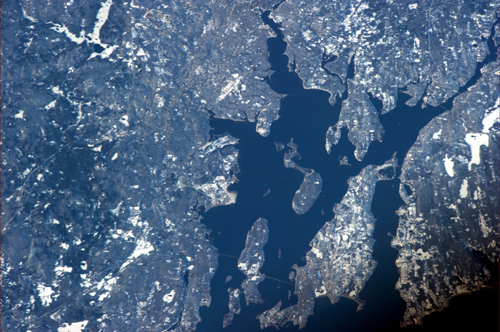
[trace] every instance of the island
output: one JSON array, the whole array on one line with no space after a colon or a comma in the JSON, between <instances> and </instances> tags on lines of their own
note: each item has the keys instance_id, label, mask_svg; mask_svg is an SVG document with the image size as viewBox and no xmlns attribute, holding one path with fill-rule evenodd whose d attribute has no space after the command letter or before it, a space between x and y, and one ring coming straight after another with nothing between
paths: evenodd
<instances>
[{"instance_id":1,"label":"island","mask_svg":"<svg viewBox=\"0 0 500 332\"><path fill-rule=\"evenodd\" d=\"M298 298L297 304L281 309L281 300L273 308L262 313L258 317L262 329L271 326L282 327L289 321L303 329L306 325L308 317L314 313L315 297L327 295L333 305L343 296L358 302L360 309L363 305L363 301L358 296L375 269L376 263L372 256L373 246L373 232L375 225L375 219L371 211L371 204L377 181L392 180L396 173L397 161L394 157L380 166L368 165L358 175L348 180L349 188L341 202L334 207L335 218L324 225L310 243L311 248L306 255L306 265L301 267L294 265L295 275L295 294Z\"/></svg>"},{"instance_id":2,"label":"island","mask_svg":"<svg viewBox=\"0 0 500 332\"><path fill-rule=\"evenodd\" d=\"M246 278L241 285L245 296L245 300L247 305L251 303L257 304L262 302L261 295L257 287L265 278L265 275L260 272L265 260L264 247L269 238L269 232L267 219L259 218L253 225L249 231L246 238L245 247L238 260L238 269L245 274Z\"/></svg>"},{"instance_id":3,"label":"island","mask_svg":"<svg viewBox=\"0 0 500 332\"><path fill-rule=\"evenodd\" d=\"M240 289L236 288L237 289L229 288L228 287L229 299L228 305L229 311L224 317L223 320L223 329L231 324L232 324L234 317L235 314L240 314L241 310L240 298L239 297L240 293Z\"/></svg>"},{"instance_id":4,"label":"island","mask_svg":"<svg viewBox=\"0 0 500 332\"><path fill-rule=\"evenodd\" d=\"M304 174L304 178L299 188L296 192L292 200L292 209L299 215L307 213L311 208L321 193L322 185L322 180L321 175L313 170L299 166L293 159L296 158L301 158L297 150L298 146L294 143L293 137L287 145L289 149L284 155L284 164L286 168L291 168L299 171Z\"/></svg>"}]
</instances>

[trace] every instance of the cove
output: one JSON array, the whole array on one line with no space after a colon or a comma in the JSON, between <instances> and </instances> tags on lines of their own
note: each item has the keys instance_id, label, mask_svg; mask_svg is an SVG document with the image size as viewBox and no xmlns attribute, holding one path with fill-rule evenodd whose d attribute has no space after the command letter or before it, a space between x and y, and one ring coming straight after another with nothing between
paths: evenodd
<instances>
[{"instance_id":1,"label":"cove","mask_svg":"<svg viewBox=\"0 0 500 332\"><path fill-rule=\"evenodd\" d=\"M422 108L422 102L410 108L404 103L410 98L400 90L396 109L380 117L385 130L384 142L374 142L361 163L354 158L354 147L348 140L345 128L338 146L333 146L329 156L324 147L327 128L337 122L343 98L338 98L333 106L328 102L329 94L323 91L303 89L301 79L288 69L288 58L284 53L286 47L280 27L264 13L262 17L264 22L275 30L277 37L268 39L269 56L273 73L267 80L273 90L286 96L281 100L280 119L273 123L270 135L265 138L256 133L254 123L240 122L210 118L211 136L216 137L227 133L238 138L239 162L241 172L236 175L240 181L229 188L238 192L237 202L232 205L213 208L203 214L203 222L212 230L211 240L219 252L219 267L212 281L212 306L199 310L202 320L196 331L222 331L222 318L228 311L228 287L241 287L244 276L237 268L237 259L243 249L247 232L260 216L269 220L270 238L265 247L265 262L261 272L274 279L267 279L258 286L265 303L246 306L241 295L242 311L224 331L260 331L259 323L255 317L281 300L284 307L297 303L293 285L288 278L293 264L304 265L310 241L326 221L333 219L332 207L340 201L347 190L347 179L358 174L368 164L382 164L395 153L400 164L415 141L419 132L430 120L452 107L453 98L438 107ZM394 213L403 203L398 194L399 181L397 177L391 181L378 182L371 209L377 221L374 233L375 243L373 255L379 264L359 297L367 302L363 310L356 312L357 303L344 299L332 306L327 297L317 299L315 311L304 331L397 331L405 309L405 304L394 287L399 276L395 264L397 251L390 246L391 237L387 233L395 234L399 219ZM288 143L292 137L302 158L296 161L300 166L313 169L322 175L323 183L322 193L309 212L299 217L292 209L292 199L304 176L298 171L283 167L283 152L276 151L275 142ZM424 326L402 329L409 331L428 331L453 325L449 317L453 317L463 325L463 312L468 311L477 315L488 312L484 307L493 308L494 291L471 295L466 301L452 301L451 307L426 319ZM347 155L351 166L340 166L339 159ZM288 324L279 331L297 331L298 327ZM380 111L382 102L372 97L373 104ZM480 70L475 75L463 90L477 80ZM473 318L471 324L481 325L478 319ZM227 275L232 275L232 280L225 284Z\"/></svg>"}]
</instances>

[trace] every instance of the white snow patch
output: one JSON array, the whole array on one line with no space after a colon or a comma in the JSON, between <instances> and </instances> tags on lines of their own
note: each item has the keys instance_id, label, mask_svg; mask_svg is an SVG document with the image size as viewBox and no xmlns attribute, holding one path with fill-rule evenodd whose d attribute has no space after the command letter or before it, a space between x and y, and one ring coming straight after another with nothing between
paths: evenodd
<instances>
[{"instance_id":1,"label":"white snow patch","mask_svg":"<svg viewBox=\"0 0 500 332\"><path fill-rule=\"evenodd\" d=\"M101 57L103 59L109 58L109 57L114 51L118 46L116 45L115 45L108 47L103 47L105 48L101 53L93 52L88 59L89 60L97 56ZM108 46L105 44L99 44L102 46Z\"/></svg>"},{"instance_id":2,"label":"white snow patch","mask_svg":"<svg viewBox=\"0 0 500 332\"><path fill-rule=\"evenodd\" d=\"M464 179L461 186L460 191L460 196L462 199L467 197L468 195L468 180L466 179Z\"/></svg>"},{"instance_id":3,"label":"white snow patch","mask_svg":"<svg viewBox=\"0 0 500 332\"><path fill-rule=\"evenodd\" d=\"M414 39L414 50L416 49L418 53L418 49L420 48L420 39L416 37ZM414 59L417 60L419 59ZM417 62L419 62L418 60Z\"/></svg>"},{"instance_id":4,"label":"white snow patch","mask_svg":"<svg viewBox=\"0 0 500 332\"><path fill-rule=\"evenodd\" d=\"M139 9L142 8L134 4L134 1L136 0L132 0L130 3L130 6L133 8L137 8Z\"/></svg>"},{"instance_id":5,"label":"white snow patch","mask_svg":"<svg viewBox=\"0 0 500 332\"><path fill-rule=\"evenodd\" d=\"M414 254L416 254L417 259L426 260L432 257L432 256L429 252L425 252L421 249L423 248L419 248Z\"/></svg>"},{"instance_id":6,"label":"white snow patch","mask_svg":"<svg viewBox=\"0 0 500 332\"><path fill-rule=\"evenodd\" d=\"M119 215L121 206L123 202L120 202L115 209L111 209L110 211L114 216L118 216Z\"/></svg>"},{"instance_id":7,"label":"white snow patch","mask_svg":"<svg viewBox=\"0 0 500 332\"><path fill-rule=\"evenodd\" d=\"M323 257L322 253L318 248L314 247L311 250L317 257L321 259Z\"/></svg>"},{"instance_id":8,"label":"white snow patch","mask_svg":"<svg viewBox=\"0 0 500 332\"><path fill-rule=\"evenodd\" d=\"M81 332L84 330L88 323L88 319L84 321L71 323L72 324L64 323L63 323L61 327L58 328L58 332Z\"/></svg>"},{"instance_id":9,"label":"white snow patch","mask_svg":"<svg viewBox=\"0 0 500 332\"><path fill-rule=\"evenodd\" d=\"M64 97L63 91L57 86L56 87L52 87L51 89L54 94L59 95Z\"/></svg>"},{"instance_id":10,"label":"white snow patch","mask_svg":"<svg viewBox=\"0 0 500 332\"><path fill-rule=\"evenodd\" d=\"M56 266L54 270L57 274L67 273L71 273L73 269L72 267L64 266Z\"/></svg>"},{"instance_id":11,"label":"white snow patch","mask_svg":"<svg viewBox=\"0 0 500 332\"><path fill-rule=\"evenodd\" d=\"M151 243L143 239L140 239L138 242L136 247L134 251L130 257L134 259L137 258L142 255L149 255L150 252L154 250L154 248Z\"/></svg>"},{"instance_id":12,"label":"white snow patch","mask_svg":"<svg viewBox=\"0 0 500 332\"><path fill-rule=\"evenodd\" d=\"M23 6L21 4L21 6L23 17L27 19L33 23L37 23L38 22L36 18L33 17L28 15Z\"/></svg>"},{"instance_id":13,"label":"white snow patch","mask_svg":"<svg viewBox=\"0 0 500 332\"><path fill-rule=\"evenodd\" d=\"M128 119L129 119L128 115L124 115L119 121L119 122L128 127L129 125Z\"/></svg>"},{"instance_id":14,"label":"white snow patch","mask_svg":"<svg viewBox=\"0 0 500 332\"><path fill-rule=\"evenodd\" d=\"M86 278L88 278L88 274L80 274L80 278L83 280L80 284L82 288L87 288L92 287L92 283ZM92 296L94 296L93 294ZM95 292L94 293L95 295Z\"/></svg>"},{"instance_id":15,"label":"white snow patch","mask_svg":"<svg viewBox=\"0 0 500 332\"><path fill-rule=\"evenodd\" d=\"M146 55L145 51L141 48L140 47L136 55L137 56L146 56Z\"/></svg>"},{"instance_id":16,"label":"white snow patch","mask_svg":"<svg viewBox=\"0 0 500 332\"><path fill-rule=\"evenodd\" d=\"M140 220L140 216L139 215L135 215L131 217L130 217L128 221L135 227L137 226Z\"/></svg>"},{"instance_id":17,"label":"white snow patch","mask_svg":"<svg viewBox=\"0 0 500 332\"><path fill-rule=\"evenodd\" d=\"M49 306L52 301L52 296L55 292L53 291L51 287L47 287L41 284L40 283L37 287L39 297L40 297L43 306Z\"/></svg>"},{"instance_id":18,"label":"white snow patch","mask_svg":"<svg viewBox=\"0 0 500 332\"><path fill-rule=\"evenodd\" d=\"M170 303L173 299L175 295L175 290L171 290L169 293L164 295L163 300L165 302Z\"/></svg>"},{"instance_id":19,"label":"white snow patch","mask_svg":"<svg viewBox=\"0 0 500 332\"><path fill-rule=\"evenodd\" d=\"M166 227L170 228L171 227L175 224L168 218L166 218L165 225L166 223Z\"/></svg>"},{"instance_id":20,"label":"white snow patch","mask_svg":"<svg viewBox=\"0 0 500 332\"><path fill-rule=\"evenodd\" d=\"M100 37L100 31L102 27L103 27L107 20L109 15L109 11L112 4L112 0L107 0L106 2L102 3L101 2L101 7L98 12L96 16L97 20L94 26L94 29L92 33L88 35L91 39L92 42L97 44L101 44Z\"/></svg>"},{"instance_id":21,"label":"white snow patch","mask_svg":"<svg viewBox=\"0 0 500 332\"><path fill-rule=\"evenodd\" d=\"M104 289L106 292L100 295L97 301L101 301L110 296L111 291L116 283L117 282L117 278L116 277L112 277L112 275L110 272L104 279L99 282L96 286L98 290Z\"/></svg>"},{"instance_id":22,"label":"white snow patch","mask_svg":"<svg viewBox=\"0 0 500 332\"><path fill-rule=\"evenodd\" d=\"M59 33L64 33L66 36L68 38L73 42L80 44L84 42L85 40L84 33L83 29L80 33L80 36L78 37L74 34L68 30L69 29L62 24L60 24L49 22L48 23L53 25L51 29Z\"/></svg>"},{"instance_id":23,"label":"white snow patch","mask_svg":"<svg viewBox=\"0 0 500 332\"><path fill-rule=\"evenodd\" d=\"M141 256L142 255L149 255L150 252L154 250L154 248L151 243L142 238L137 241L136 249L135 247L134 251L127 259L122 265L119 271L122 272L125 268L127 266L133 262L133 260Z\"/></svg>"},{"instance_id":24,"label":"white snow patch","mask_svg":"<svg viewBox=\"0 0 500 332\"><path fill-rule=\"evenodd\" d=\"M30 174L31 170L31 169L28 168L22 173L24 177L26 177Z\"/></svg>"},{"instance_id":25,"label":"white snow patch","mask_svg":"<svg viewBox=\"0 0 500 332\"><path fill-rule=\"evenodd\" d=\"M55 100L51 102L44 107L47 110L54 108L55 108L55 107L57 100Z\"/></svg>"},{"instance_id":26,"label":"white snow patch","mask_svg":"<svg viewBox=\"0 0 500 332\"><path fill-rule=\"evenodd\" d=\"M69 244L65 243L61 243L60 247L65 250L68 250L69 248ZM54 219L54 221L58 221L57 220ZM56 222L58 223L60 222Z\"/></svg>"},{"instance_id":27,"label":"white snow patch","mask_svg":"<svg viewBox=\"0 0 500 332\"><path fill-rule=\"evenodd\" d=\"M6 266L2 272L1 270L2 274L8 275L6 274L9 274L10 271L14 269L14 268L7 263L6 262Z\"/></svg>"},{"instance_id":28,"label":"white snow patch","mask_svg":"<svg viewBox=\"0 0 500 332\"><path fill-rule=\"evenodd\" d=\"M500 97L496 102L495 106L494 106L486 111L486 112L490 111L484 117L482 121L483 127L482 132L484 133L488 133L493 125L497 122L499 122L499 107Z\"/></svg>"},{"instance_id":29,"label":"white snow patch","mask_svg":"<svg viewBox=\"0 0 500 332\"><path fill-rule=\"evenodd\" d=\"M439 139L441 138L442 128L438 131L439 132L434 133L432 138L435 139Z\"/></svg>"},{"instance_id":30,"label":"white snow patch","mask_svg":"<svg viewBox=\"0 0 500 332\"><path fill-rule=\"evenodd\" d=\"M452 177L455 175L454 168L454 163L452 159L447 157L449 156L447 154L444 159L443 158L445 169L446 171L449 176Z\"/></svg>"},{"instance_id":31,"label":"white snow patch","mask_svg":"<svg viewBox=\"0 0 500 332\"><path fill-rule=\"evenodd\" d=\"M16 119L20 119L24 120L24 110L20 110L17 114L14 115L15 120Z\"/></svg>"},{"instance_id":32,"label":"white snow patch","mask_svg":"<svg viewBox=\"0 0 500 332\"><path fill-rule=\"evenodd\" d=\"M315 291L315 297L318 297L327 295L326 289L323 283L320 288L316 290Z\"/></svg>"},{"instance_id":33,"label":"white snow patch","mask_svg":"<svg viewBox=\"0 0 500 332\"><path fill-rule=\"evenodd\" d=\"M470 171L473 164L479 165L481 161L480 154L480 148L482 145L487 146L489 145L489 137L487 134L479 133L467 133L465 139L466 143L470 144L471 154L471 160L468 167Z\"/></svg>"},{"instance_id":34,"label":"white snow patch","mask_svg":"<svg viewBox=\"0 0 500 332\"><path fill-rule=\"evenodd\" d=\"M474 191L473 195L473 199L476 200L480 200L484 199L485 195L484 197L484 192L482 191L480 187L476 187L478 188Z\"/></svg>"},{"instance_id":35,"label":"white snow patch","mask_svg":"<svg viewBox=\"0 0 500 332\"><path fill-rule=\"evenodd\" d=\"M238 92L237 88L243 77L242 76L241 78L239 74L232 74L233 80L229 80L226 86L221 90L221 94L218 98L219 101L221 101L226 98L227 95L232 91L236 89Z\"/></svg>"},{"instance_id":36,"label":"white snow patch","mask_svg":"<svg viewBox=\"0 0 500 332\"><path fill-rule=\"evenodd\" d=\"M310 41L312 38L312 32L309 30L305 30L307 31L302 32L302 34L304 38L306 41Z\"/></svg>"},{"instance_id":37,"label":"white snow patch","mask_svg":"<svg viewBox=\"0 0 500 332\"><path fill-rule=\"evenodd\" d=\"M112 0L108 0L101 3L101 7L98 11L96 15L96 21L92 33L87 34L88 43L97 44L104 48L103 52L98 53L96 52L92 53L88 59L89 60L95 57L99 56L103 59L109 58L109 57L114 51L118 47L117 45L109 46L106 44L101 42L100 37L100 31L108 19L109 13L110 8L112 4ZM68 28L61 24L48 22L53 25L51 29L59 33L63 33L72 41L78 44L83 43L86 39L85 32L82 30L79 37L74 34L68 30Z\"/></svg>"}]
</instances>

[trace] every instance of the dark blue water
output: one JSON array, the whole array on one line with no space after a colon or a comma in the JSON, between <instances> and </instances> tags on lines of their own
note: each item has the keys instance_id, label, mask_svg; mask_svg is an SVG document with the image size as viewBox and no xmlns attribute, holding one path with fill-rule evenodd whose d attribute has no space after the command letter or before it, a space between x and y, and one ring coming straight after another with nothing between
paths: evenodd
<instances>
[{"instance_id":1,"label":"dark blue water","mask_svg":"<svg viewBox=\"0 0 500 332\"><path fill-rule=\"evenodd\" d=\"M332 206L340 201L347 189L347 178L356 175L368 164L382 164L396 152L400 163L417 137L419 130L433 118L452 106L452 99L438 107L421 108L421 103L412 108L403 104L409 97L400 92L396 109L380 117L386 132L383 142L373 143L363 161L356 161L353 154L354 148L348 140L345 130L338 145L333 147L330 156L324 148L326 129L337 122L342 101L339 97L333 107L328 102L329 94L323 91L302 89L302 83L296 74L288 71L288 58L283 53L286 47L278 27L263 14L264 22L275 28L278 37L268 40L272 69L276 72L267 80L272 89L287 96L281 100L280 119L274 122L269 136L265 139L255 132L255 124L215 119L211 119L212 136L228 133L239 138L239 163L241 171L238 175L239 182L229 189L239 191L236 204L212 209L204 214L204 222L212 231L213 244L220 251L219 268L212 282L212 307L201 309L202 322L198 326L197 331L222 331L222 317L228 310L228 287L240 287L245 276L237 269L237 258L243 249L247 232L259 216L269 220L270 237L265 249L266 259L262 272L270 277L282 280L267 279L258 286L264 300L263 304L246 306L242 295L242 311L225 331L260 331L257 315L272 307L281 299L284 308L297 302L288 275L293 264L304 265L310 241L325 222L333 218ZM327 298L318 298L314 313L304 331L397 331L405 310L405 304L394 287L398 277L395 261L398 252L390 247L390 233L395 233L398 223L395 211L403 204L398 193L399 181L395 180L377 183L372 210L377 221L374 233L375 243L373 256L379 264L359 297L367 302L363 310L356 312L357 305L354 301L343 299L333 306ZM423 327L412 327L404 330L432 331L455 326L468 326L472 329L486 331L486 327L494 323L493 330L498 332L498 289L457 298L445 312L432 315L427 318ZM287 143L292 137L297 144L301 159L296 161L300 166L313 169L320 173L323 179L322 193L310 211L301 217L292 211L292 198L304 178L300 172L283 166L283 152L277 152L273 142ZM339 166L339 156L348 156L351 166ZM297 327L289 324L279 331L296 331ZM372 98L376 108L381 109L381 102ZM225 285L227 275L234 277ZM477 81L479 70L471 82ZM289 290L293 294L288 302Z\"/></svg>"}]
</instances>

